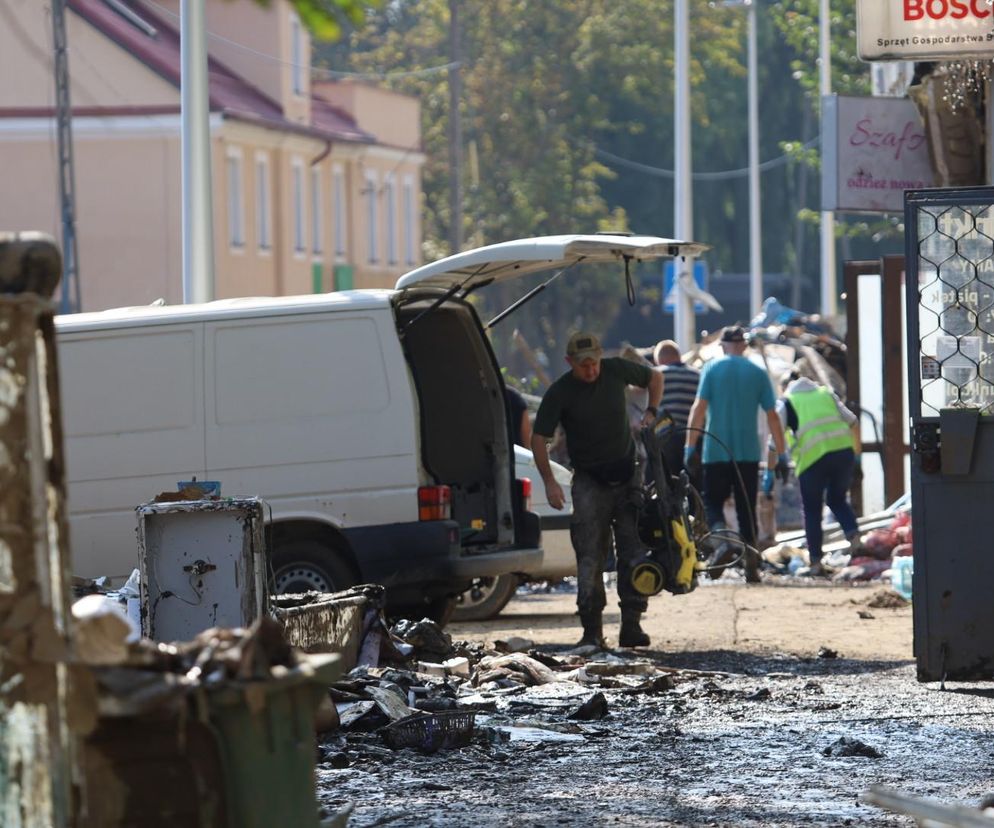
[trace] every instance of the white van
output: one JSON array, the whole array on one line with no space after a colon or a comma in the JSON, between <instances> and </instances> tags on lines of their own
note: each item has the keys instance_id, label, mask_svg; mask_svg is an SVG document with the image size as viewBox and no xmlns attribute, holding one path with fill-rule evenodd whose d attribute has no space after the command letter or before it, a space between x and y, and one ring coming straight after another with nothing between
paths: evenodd
<instances>
[{"instance_id":1,"label":"white van","mask_svg":"<svg viewBox=\"0 0 994 828\"><path fill-rule=\"evenodd\" d=\"M258 495L269 504L270 563L276 591L338 590L361 581L386 584L391 606L445 617L459 594L474 578L530 571L541 559L538 518L525 509L523 487L514 480L514 456L500 372L483 327L467 295L490 282L588 261L639 260L699 251L702 246L652 237L593 235L525 239L464 252L406 274L393 290L352 291L310 296L222 300L200 305L130 308L57 317L72 556L76 574L124 576L136 565L135 506L192 478L221 481L223 495Z\"/></svg>"}]
</instances>

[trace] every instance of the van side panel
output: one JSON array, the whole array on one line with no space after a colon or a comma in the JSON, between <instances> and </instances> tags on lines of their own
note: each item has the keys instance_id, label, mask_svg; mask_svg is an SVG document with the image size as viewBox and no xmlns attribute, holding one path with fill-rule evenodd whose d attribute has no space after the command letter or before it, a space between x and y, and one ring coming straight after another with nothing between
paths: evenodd
<instances>
[{"instance_id":1,"label":"van side panel","mask_svg":"<svg viewBox=\"0 0 994 828\"><path fill-rule=\"evenodd\" d=\"M137 564L135 507L163 491L175 491L177 481L204 476L202 326L189 324L157 328L127 329L61 335L59 341L62 416L65 436L71 536L75 573L90 577L102 575L127 576Z\"/></svg>"},{"instance_id":2,"label":"van side panel","mask_svg":"<svg viewBox=\"0 0 994 828\"><path fill-rule=\"evenodd\" d=\"M386 308L361 312L337 311L272 319L262 318L208 322L206 329L207 398L206 461L210 478L222 480L225 493L262 495L273 509L273 520L293 516L318 516L345 528L417 519L417 474L415 417L410 396L399 392L410 387L391 312Z\"/></svg>"}]
</instances>

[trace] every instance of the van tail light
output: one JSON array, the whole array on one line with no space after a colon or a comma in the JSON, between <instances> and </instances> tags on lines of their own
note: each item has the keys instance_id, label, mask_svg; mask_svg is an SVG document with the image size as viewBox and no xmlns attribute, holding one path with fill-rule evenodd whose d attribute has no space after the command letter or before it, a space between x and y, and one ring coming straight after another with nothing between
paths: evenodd
<instances>
[{"instance_id":1,"label":"van tail light","mask_svg":"<svg viewBox=\"0 0 994 828\"><path fill-rule=\"evenodd\" d=\"M529 478L521 478L516 481L519 487L521 501L523 511L531 511L532 483Z\"/></svg>"},{"instance_id":2,"label":"van tail light","mask_svg":"<svg viewBox=\"0 0 994 828\"><path fill-rule=\"evenodd\" d=\"M419 487L418 491L419 521L447 520L451 519L451 491L449 486L443 485L427 486Z\"/></svg>"}]
</instances>

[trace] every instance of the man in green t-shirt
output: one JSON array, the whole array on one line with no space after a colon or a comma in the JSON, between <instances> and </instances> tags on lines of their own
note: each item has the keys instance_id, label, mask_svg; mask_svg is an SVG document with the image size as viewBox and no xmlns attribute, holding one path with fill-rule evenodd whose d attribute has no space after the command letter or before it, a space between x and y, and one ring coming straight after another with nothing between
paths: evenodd
<instances>
[{"instance_id":1,"label":"man in green t-shirt","mask_svg":"<svg viewBox=\"0 0 994 828\"><path fill-rule=\"evenodd\" d=\"M605 358L597 336L582 331L569 338L566 360L571 370L557 379L545 393L533 425L532 449L537 467L543 479L549 504L555 509L563 509L565 495L551 472L547 446L558 424L562 424L574 473L571 489L573 511L570 530L578 567L578 608L584 630L580 645L604 646L602 615L606 602L602 571L614 536L618 574L617 586L622 619L619 641L621 646L648 646L650 637L640 627L641 614L647 609L647 599L635 591L631 583L631 571L644 550L637 533L637 512L641 488L635 462L635 446L628 418L625 390L630 384L648 389L649 400L641 423L645 426L654 424L663 388L663 376L647 367L619 358Z\"/></svg>"}]
</instances>

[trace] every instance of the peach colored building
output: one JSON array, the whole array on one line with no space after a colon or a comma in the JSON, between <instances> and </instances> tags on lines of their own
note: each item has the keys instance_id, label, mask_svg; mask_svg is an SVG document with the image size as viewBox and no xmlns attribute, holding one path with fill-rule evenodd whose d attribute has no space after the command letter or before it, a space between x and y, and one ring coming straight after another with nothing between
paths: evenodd
<instances>
[{"instance_id":1,"label":"peach colored building","mask_svg":"<svg viewBox=\"0 0 994 828\"><path fill-rule=\"evenodd\" d=\"M216 297L294 294L363 287L391 287L399 275L420 263L422 154L417 100L362 83L312 78L309 37L287 0L274 0L266 7L249 0L207 0ZM67 19L75 163L77 228L82 309L91 310L156 301L182 302L179 0L69 0ZM0 0L0 178L4 183L0 209L0 230L43 230L60 239L51 23L47 4L32 0Z\"/></svg>"}]
</instances>

